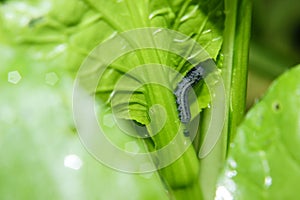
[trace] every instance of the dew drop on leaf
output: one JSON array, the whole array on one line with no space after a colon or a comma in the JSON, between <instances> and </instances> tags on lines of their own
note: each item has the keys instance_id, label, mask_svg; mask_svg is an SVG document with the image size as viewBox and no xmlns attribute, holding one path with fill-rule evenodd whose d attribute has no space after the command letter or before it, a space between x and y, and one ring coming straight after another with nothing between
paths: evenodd
<instances>
[{"instance_id":1,"label":"dew drop on leaf","mask_svg":"<svg viewBox=\"0 0 300 200\"><path fill-rule=\"evenodd\" d=\"M79 158L80 157L74 154L69 154L71 155L67 155L64 159L64 166L71 169L78 170L82 167L82 163L83 164L81 159Z\"/></svg>"},{"instance_id":2,"label":"dew drop on leaf","mask_svg":"<svg viewBox=\"0 0 300 200\"><path fill-rule=\"evenodd\" d=\"M136 142L134 141L130 142L127 142L125 145L125 150L132 153L138 153L140 149L140 148Z\"/></svg>"},{"instance_id":3,"label":"dew drop on leaf","mask_svg":"<svg viewBox=\"0 0 300 200\"><path fill-rule=\"evenodd\" d=\"M59 79L56 73L54 72L49 72L51 73L47 73L45 77L45 83L49 85L54 86L59 80Z\"/></svg>"},{"instance_id":4,"label":"dew drop on leaf","mask_svg":"<svg viewBox=\"0 0 300 200\"><path fill-rule=\"evenodd\" d=\"M15 84L19 83L19 82L22 78L19 72L17 71L12 71L8 73L8 82Z\"/></svg>"}]
</instances>

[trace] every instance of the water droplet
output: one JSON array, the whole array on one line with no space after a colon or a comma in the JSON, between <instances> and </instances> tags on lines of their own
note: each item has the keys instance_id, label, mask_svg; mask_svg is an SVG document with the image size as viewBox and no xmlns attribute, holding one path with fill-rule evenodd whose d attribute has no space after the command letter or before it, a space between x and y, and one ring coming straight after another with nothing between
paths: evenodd
<instances>
[{"instance_id":1,"label":"water droplet","mask_svg":"<svg viewBox=\"0 0 300 200\"><path fill-rule=\"evenodd\" d=\"M17 71L12 71L8 73L8 82L15 84L17 84L21 79L22 78L19 72Z\"/></svg>"},{"instance_id":2,"label":"water droplet","mask_svg":"<svg viewBox=\"0 0 300 200\"><path fill-rule=\"evenodd\" d=\"M227 189L225 186L220 186L217 188L215 200L233 200L233 196L232 195Z\"/></svg>"},{"instance_id":3,"label":"water droplet","mask_svg":"<svg viewBox=\"0 0 300 200\"><path fill-rule=\"evenodd\" d=\"M230 159L227 161L229 162L229 166L234 169L237 167L237 163L234 161L236 160Z\"/></svg>"},{"instance_id":4,"label":"water droplet","mask_svg":"<svg viewBox=\"0 0 300 200\"><path fill-rule=\"evenodd\" d=\"M110 128L114 126L115 124L115 122L112 114L106 114L103 118L103 123L106 127L110 127Z\"/></svg>"},{"instance_id":5,"label":"water droplet","mask_svg":"<svg viewBox=\"0 0 300 200\"><path fill-rule=\"evenodd\" d=\"M265 152L264 151L260 151L259 154L260 158L262 163L261 162L264 172L267 174L271 173L270 172L270 168L268 160Z\"/></svg>"},{"instance_id":6,"label":"water droplet","mask_svg":"<svg viewBox=\"0 0 300 200\"><path fill-rule=\"evenodd\" d=\"M213 38L212 41L214 42L222 39L222 37L215 37L217 38Z\"/></svg>"},{"instance_id":7,"label":"water droplet","mask_svg":"<svg viewBox=\"0 0 300 200\"><path fill-rule=\"evenodd\" d=\"M204 51L202 48L201 50L193 54L188 56L187 60L190 60L198 56L201 57L202 54L203 56Z\"/></svg>"},{"instance_id":8,"label":"water droplet","mask_svg":"<svg viewBox=\"0 0 300 200\"><path fill-rule=\"evenodd\" d=\"M153 172L148 172L150 173L143 173L139 175L142 177L148 179L152 178L154 174Z\"/></svg>"},{"instance_id":9,"label":"water droplet","mask_svg":"<svg viewBox=\"0 0 300 200\"><path fill-rule=\"evenodd\" d=\"M54 50L56 53L60 53L65 51L66 47L67 46L63 44L59 44L61 45L56 46Z\"/></svg>"},{"instance_id":10,"label":"water droplet","mask_svg":"<svg viewBox=\"0 0 300 200\"><path fill-rule=\"evenodd\" d=\"M159 28L157 29L152 33L154 36L163 31L163 29Z\"/></svg>"},{"instance_id":11,"label":"water droplet","mask_svg":"<svg viewBox=\"0 0 300 200\"><path fill-rule=\"evenodd\" d=\"M139 148L138 144L134 141L131 142L127 142L125 145L125 150L132 153L136 153L135 154L139 152L140 150L140 146Z\"/></svg>"},{"instance_id":12,"label":"water droplet","mask_svg":"<svg viewBox=\"0 0 300 200\"><path fill-rule=\"evenodd\" d=\"M173 41L175 42L182 43L187 41L191 39L191 37L187 37L183 38L174 38Z\"/></svg>"},{"instance_id":13,"label":"water droplet","mask_svg":"<svg viewBox=\"0 0 300 200\"><path fill-rule=\"evenodd\" d=\"M265 178L264 183L266 188L269 188L272 184L272 177L268 176L266 177Z\"/></svg>"},{"instance_id":14,"label":"water droplet","mask_svg":"<svg viewBox=\"0 0 300 200\"><path fill-rule=\"evenodd\" d=\"M170 8L164 8L162 9L156 10L150 14L148 18L151 20L152 19L157 16L166 14L171 13L171 12Z\"/></svg>"},{"instance_id":15,"label":"water droplet","mask_svg":"<svg viewBox=\"0 0 300 200\"><path fill-rule=\"evenodd\" d=\"M203 34L207 34L211 32L211 29L206 29L208 30L205 30L201 33Z\"/></svg>"},{"instance_id":16,"label":"water droplet","mask_svg":"<svg viewBox=\"0 0 300 200\"><path fill-rule=\"evenodd\" d=\"M189 144L185 139L184 144L184 146L187 146ZM187 132L187 134L188 134L188 133Z\"/></svg>"},{"instance_id":17,"label":"water droplet","mask_svg":"<svg viewBox=\"0 0 300 200\"><path fill-rule=\"evenodd\" d=\"M108 36L107 40L113 39L113 38L119 34L117 33L119 32L115 31L109 36Z\"/></svg>"},{"instance_id":18,"label":"water droplet","mask_svg":"<svg viewBox=\"0 0 300 200\"><path fill-rule=\"evenodd\" d=\"M47 73L45 77L45 83L49 85L53 86L57 83L59 79L56 73L54 72L49 72L51 73Z\"/></svg>"},{"instance_id":19,"label":"water droplet","mask_svg":"<svg viewBox=\"0 0 300 200\"><path fill-rule=\"evenodd\" d=\"M64 166L71 169L78 170L82 167L82 163L83 164L81 159L76 155L74 154L69 154L71 155L67 155L64 159Z\"/></svg>"},{"instance_id":20,"label":"water droplet","mask_svg":"<svg viewBox=\"0 0 300 200\"><path fill-rule=\"evenodd\" d=\"M226 172L226 176L229 178L233 178L234 177L237 175L237 171L235 170L230 171L232 170L230 170Z\"/></svg>"},{"instance_id":21,"label":"water droplet","mask_svg":"<svg viewBox=\"0 0 300 200\"><path fill-rule=\"evenodd\" d=\"M189 19L190 18L194 17L195 16L199 6L198 5L196 6L191 10L192 11L183 16L180 20L180 22L183 22Z\"/></svg>"}]
</instances>

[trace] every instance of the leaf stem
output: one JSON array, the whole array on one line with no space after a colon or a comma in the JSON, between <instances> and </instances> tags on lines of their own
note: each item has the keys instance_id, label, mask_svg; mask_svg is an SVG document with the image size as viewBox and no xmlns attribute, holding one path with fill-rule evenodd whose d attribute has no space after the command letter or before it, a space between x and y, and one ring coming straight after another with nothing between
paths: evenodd
<instances>
[{"instance_id":1,"label":"leaf stem","mask_svg":"<svg viewBox=\"0 0 300 200\"><path fill-rule=\"evenodd\" d=\"M200 174L200 178L204 199L213 199L216 191L216 183L225 161L228 147L235 134L237 126L243 118L245 109L248 59L250 34L251 18L251 14L252 6L250 0L225 0L225 13L226 17L225 22L225 27L223 37L223 47L220 55L224 56L223 61L222 75L226 92L226 97L224 101L226 105L226 117L224 126L221 137L211 153L208 156L201 160L200 167L201 171ZM205 132L207 124L206 120L210 114L208 109L204 115L201 132Z\"/></svg>"},{"instance_id":2,"label":"leaf stem","mask_svg":"<svg viewBox=\"0 0 300 200\"><path fill-rule=\"evenodd\" d=\"M249 49L250 35L251 23L252 5L251 1L247 0L236 1L225 0L225 9L229 12L227 18L235 17L235 19L229 19L225 23L225 38L223 39L229 38L230 44L224 44L224 49L226 53L224 55L224 70L228 72L225 81L225 86L227 90L228 94L227 98L228 112L228 134L229 140L227 144L229 145L230 141L234 138L236 131L237 127L240 123L244 116L246 104L247 74L248 65ZM234 8L237 9L233 12L237 14L231 15ZM228 27L228 32L226 32L226 27ZM235 3L235 5L231 4Z\"/></svg>"}]
</instances>

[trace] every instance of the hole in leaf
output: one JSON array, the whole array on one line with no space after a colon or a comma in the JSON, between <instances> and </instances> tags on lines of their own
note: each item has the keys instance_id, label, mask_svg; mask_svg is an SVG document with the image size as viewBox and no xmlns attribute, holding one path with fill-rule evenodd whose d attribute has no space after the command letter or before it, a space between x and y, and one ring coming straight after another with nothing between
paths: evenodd
<instances>
[{"instance_id":1,"label":"hole in leaf","mask_svg":"<svg viewBox=\"0 0 300 200\"><path fill-rule=\"evenodd\" d=\"M274 112L279 112L282 108L281 104L278 102L274 102L272 106Z\"/></svg>"}]
</instances>

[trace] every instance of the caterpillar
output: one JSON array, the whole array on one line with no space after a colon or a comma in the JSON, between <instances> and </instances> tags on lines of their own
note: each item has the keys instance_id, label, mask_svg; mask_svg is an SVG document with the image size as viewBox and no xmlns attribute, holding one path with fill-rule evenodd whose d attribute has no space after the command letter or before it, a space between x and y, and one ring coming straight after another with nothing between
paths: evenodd
<instances>
[{"instance_id":1,"label":"caterpillar","mask_svg":"<svg viewBox=\"0 0 300 200\"><path fill-rule=\"evenodd\" d=\"M184 124L188 124L189 123L191 119L191 115L189 106L188 101L188 94L189 90L201 80L205 77L204 76L205 71L201 63L200 63L189 71L186 75L178 84L174 92L174 94L176 98L176 100L179 116L180 121Z\"/></svg>"}]
</instances>

